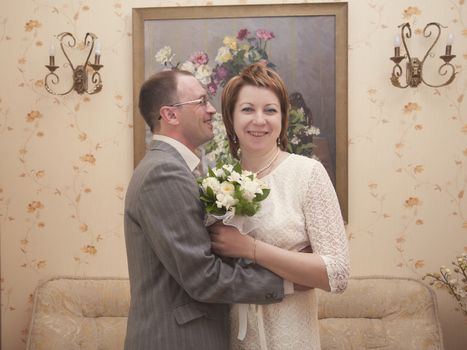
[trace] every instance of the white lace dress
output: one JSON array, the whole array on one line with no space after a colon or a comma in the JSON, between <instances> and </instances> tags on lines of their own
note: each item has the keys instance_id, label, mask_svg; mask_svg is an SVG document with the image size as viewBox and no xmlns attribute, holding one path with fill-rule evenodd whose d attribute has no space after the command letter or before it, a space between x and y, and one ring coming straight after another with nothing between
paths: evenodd
<instances>
[{"instance_id":1,"label":"white lace dress","mask_svg":"<svg viewBox=\"0 0 467 350\"><path fill-rule=\"evenodd\" d=\"M348 243L340 210L335 191L324 167L316 160L297 155L291 154L275 169L262 179L270 186L271 191L257 216L262 222L262 226L254 231L251 235L262 241L290 250L297 250L311 243L313 252L320 255L325 262L332 292L342 292L346 287L349 274L349 264ZM237 340L238 328L238 304L231 307L231 348L253 350L320 349L319 331L316 294L314 290L304 292L295 292L286 296L281 303L268 305L249 305L247 334L243 341Z\"/></svg>"}]
</instances>

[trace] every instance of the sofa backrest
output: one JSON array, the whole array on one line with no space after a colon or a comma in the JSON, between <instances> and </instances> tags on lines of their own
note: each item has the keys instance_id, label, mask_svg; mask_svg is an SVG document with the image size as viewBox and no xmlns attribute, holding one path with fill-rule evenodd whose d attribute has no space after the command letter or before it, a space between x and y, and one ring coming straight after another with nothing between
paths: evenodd
<instances>
[{"instance_id":1,"label":"sofa backrest","mask_svg":"<svg viewBox=\"0 0 467 350\"><path fill-rule=\"evenodd\" d=\"M342 294L332 294L318 290L320 328L322 349L395 349L429 349L444 350L435 295L429 287L414 279L372 276L374 277L351 277L347 290ZM36 290L27 346L26 350L116 350L123 349L130 298L129 281L125 278L90 278L56 277L39 284Z\"/></svg>"}]
</instances>

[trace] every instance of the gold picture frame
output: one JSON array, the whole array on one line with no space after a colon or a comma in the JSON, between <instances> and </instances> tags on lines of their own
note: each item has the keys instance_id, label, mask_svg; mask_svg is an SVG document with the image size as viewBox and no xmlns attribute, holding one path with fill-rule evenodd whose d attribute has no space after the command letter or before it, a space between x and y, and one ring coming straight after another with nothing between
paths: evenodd
<instances>
[{"instance_id":1,"label":"gold picture frame","mask_svg":"<svg viewBox=\"0 0 467 350\"><path fill-rule=\"evenodd\" d=\"M143 158L148 143L145 123L138 110L138 96L141 85L148 76L164 67L157 64L154 57L156 51L166 45L168 40L177 51L177 55L188 50L199 51L215 42L218 48L223 45L222 39L226 34L235 35L237 30L247 23L252 27L259 25L276 33L274 41L271 41L271 47L276 49L276 55L270 54L271 60L283 63L277 68L289 88L295 84L301 86L305 100L315 101L307 104L313 116L320 119L323 135L315 139L321 143L316 149L329 155L328 160L323 162L332 180L336 190L344 220L348 221L348 133L347 129L348 103L347 89L348 83L347 53L348 23L348 3L328 3L213 6L138 8L132 10L133 30L133 102L134 154L134 167ZM216 53L211 51L210 56L213 62ZM188 57L176 57L180 61ZM320 79L312 84L313 78Z\"/></svg>"}]
</instances>

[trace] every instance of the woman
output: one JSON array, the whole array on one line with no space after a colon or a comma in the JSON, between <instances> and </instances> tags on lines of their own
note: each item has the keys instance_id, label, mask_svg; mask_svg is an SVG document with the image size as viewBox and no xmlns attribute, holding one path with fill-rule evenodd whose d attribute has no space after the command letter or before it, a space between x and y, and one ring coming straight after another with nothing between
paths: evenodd
<instances>
[{"instance_id":1,"label":"woman","mask_svg":"<svg viewBox=\"0 0 467 350\"><path fill-rule=\"evenodd\" d=\"M212 229L212 248L219 255L249 259L269 269L294 284L309 287L307 291L296 290L285 297L281 303L266 305L249 305L247 334L244 341L237 339L238 327L238 305L234 305L231 310L232 349L320 349L317 303L314 288L341 293L346 287L349 274L349 261L347 240L338 202L333 186L323 166L316 160L286 152L287 143L288 95L285 85L276 72L258 63L249 66L226 84L222 96L222 112L232 155L241 161L242 169L250 170L269 185L271 191L257 217L263 224L249 235L241 235L236 228L216 224ZM309 244L314 253L304 253L298 251Z\"/></svg>"}]
</instances>

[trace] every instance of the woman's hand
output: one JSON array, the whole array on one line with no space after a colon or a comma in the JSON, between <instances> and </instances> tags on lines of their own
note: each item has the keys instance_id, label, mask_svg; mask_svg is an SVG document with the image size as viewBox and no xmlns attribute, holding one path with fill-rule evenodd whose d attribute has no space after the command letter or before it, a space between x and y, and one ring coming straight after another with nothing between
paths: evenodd
<instances>
[{"instance_id":1,"label":"woman's hand","mask_svg":"<svg viewBox=\"0 0 467 350\"><path fill-rule=\"evenodd\" d=\"M235 227L227 226L222 223L217 223L209 227L210 235L211 233L212 249L216 254L223 256L246 258L254 261L254 254L255 244L254 239L250 236L241 234Z\"/></svg>"}]
</instances>

